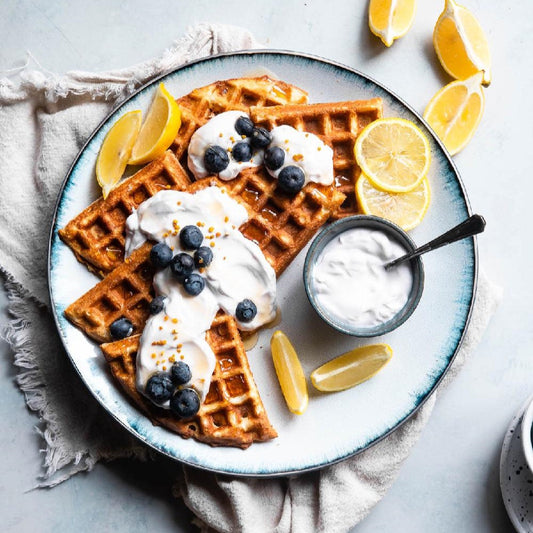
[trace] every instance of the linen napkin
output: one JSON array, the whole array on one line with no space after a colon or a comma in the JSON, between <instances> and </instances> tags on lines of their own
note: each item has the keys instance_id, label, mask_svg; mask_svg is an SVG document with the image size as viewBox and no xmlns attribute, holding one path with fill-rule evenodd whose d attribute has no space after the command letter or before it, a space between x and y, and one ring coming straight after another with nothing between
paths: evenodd
<instances>
[{"instance_id":1,"label":"linen napkin","mask_svg":"<svg viewBox=\"0 0 533 533\"><path fill-rule=\"evenodd\" d=\"M40 485L53 486L80 471L90 470L97 461L123 457L146 458L149 452L111 419L89 394L73 370L60 342L50 313L47 285L47 257L48 235L59 188L73 159L92 131L113 107L143 83L163 72L200 57L222 52L259 47L258 43L248 31L232 26L203 24L192 29L159 57L127 69L102 73L72 72L62 77L25 67L16 76L0 78L0 268L3 275L12 317L3 333L13 350L18 382L29 408L37 412L41 422L40 431L45 442L44 471ZM174 491L196 515L201 528L227 532L274 531L278 532L347 531L363 518L388 489L430 415L436 398L435 393L415 415L397 431L364 453L319 471L289 478L263 479L242 479L208 473L189 467L182 467ZM476 345L499 299L499 291L482 274L471 323L463 346L447 378L451 379Z\"/></svg>"}]
</instances>

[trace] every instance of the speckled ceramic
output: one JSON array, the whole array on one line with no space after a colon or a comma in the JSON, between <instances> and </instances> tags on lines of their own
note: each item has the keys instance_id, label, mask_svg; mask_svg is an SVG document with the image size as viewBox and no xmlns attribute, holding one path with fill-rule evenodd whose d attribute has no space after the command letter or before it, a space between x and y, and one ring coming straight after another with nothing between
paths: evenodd
<instances>
[{"instance_id":1,"label":"speckled ceramic","mask_svg":"<svg viewBox=\"0 0 533 533\"><path fill-rule=\"evenodd\" d=\"M475 240L467 239L436 251L425 258L425 291L416 310L409 320L393 332L374 340L391 344L395 356L382 373L355 388L335 394L318 393L310 387L309 407L303 416L292 415L286 408L272 364L269 347L271 331L263 331L256 346L249 354L250 364L267 411L280 436L269 443L255 444L248 449L216 448L181 438L160 427L156 427L129 403L110 377L98 347L62 317L64 309L97 282L58 238L57 231L99 195L94 169L98 150L105 135L117 118L131 109L147 110L158 80L154 80L128 100L102 123L80 153L67 177L58 201L56 221L51 234L49 279L51 298L59 332L72 362L87 386L101 404L126 428L143 441L168 456L205 469L239 475L267 476L298 472L322 467L362 451L380 440L407 420L433 392L454 358L465 333L475 293L477 266ZM390 91L358 72L326 60L292 53L255 51L220 56L192 63L162 77L168 89L176 97L216 80L272 71L282 79L306 89L312 102L362 99L379 96L383 99L385 116L400 116L414 121L430 138L432 161L429 176L433 201L423 223L410 234L416 242L425 242L468 217L470 211L463 185L450 158L419 116ZM299 353L306 375L329 359L368 341L341 334L328 326L316 315L305 295L302 272L305 255L303 250L278 282L278 298L282 313L281 329L288 335ZM66 278L76 283L63 283Z\"/></svg>"},{"instance_id":2,"label":"speckled ceramic","mask_svg":"<svg viewBox=\"0 0 533 533\"><path fill-rule=\"evenodd\" d=\"M409 262L412 275L412 285L406 304L393 317L383 323L368 327L358 327L336 315L334 315L321 305L317 293L314 270L318 260L326 245L342 233L348 230L356 228L362 228L380 231L387 235L394 241L402 245L406 252L411 252L416 249L416 245L406 232L394 223L376 216L358 215L342 219L325 227L313 240L306 255L303 275L305 291L311 304L320 317L332 327L342 333L358 337L375 337L389 333L403 324L412 314L416 308L422 296L424 284L424 272L422 260L420 256L414 258Z\"/></svg>"},{"instance_id":3,"label":"speckled ceramic","mask_svg":"<svg viewBox=\"0 0 533 533\"><path fill-rule=\"evenodd\" d=\"M527 407L533 404L533 397L531 397L515 416L511 422L505 436L502 448L500 464L500 483L503 501L509 516L516 530L520 533L531 533L533 529L533 472L529 469L524 452L521 428L527 411ZM528 425L531 433L531 418ZM531 436L528 437L530 447L531 445Z\"/></svg>"}]
</instances>

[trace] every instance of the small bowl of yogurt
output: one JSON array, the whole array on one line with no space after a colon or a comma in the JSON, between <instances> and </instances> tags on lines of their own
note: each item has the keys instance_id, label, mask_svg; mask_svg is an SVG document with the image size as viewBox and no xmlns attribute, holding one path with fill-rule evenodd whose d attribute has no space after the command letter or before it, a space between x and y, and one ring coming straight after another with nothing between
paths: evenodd
<instances>
[{"instance_id":1,"label":"small bowl of yogurt","mask_svg":"<svg viewBox=\"0 0 533 533\"><path fill-rule=\"evenodd\" d=\"M385 264L415 249L416 245L405 231L390 221L375 216L357 215L339 220L322 230L312 243L307 253L304 268L304 284L309 301L322 319L340 332L357 337L371 337L383 335L397 328L409 318L419 303L424 287L424 272L421 258L417 257L387 270Z\"/></svg>"}]
</instances>

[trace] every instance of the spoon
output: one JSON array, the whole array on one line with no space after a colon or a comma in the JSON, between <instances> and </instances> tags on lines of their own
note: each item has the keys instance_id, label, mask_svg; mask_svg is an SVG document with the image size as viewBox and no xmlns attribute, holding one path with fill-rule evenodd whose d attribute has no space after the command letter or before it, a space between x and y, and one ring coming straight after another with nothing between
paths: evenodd
<instances>
[{"instance_id":1,"label":"spoon","mask_svg":"<svg viewBox=\"0 0 533 533\"><path fill-rule=\"evenodd\" d=\"M481 215L475 214L464 221L433 240L404 255L397 258L385 264L384 268L388 270L403 262L446 245L483 232L486 224L485 220Z\"/></svg>"}]
</instances>

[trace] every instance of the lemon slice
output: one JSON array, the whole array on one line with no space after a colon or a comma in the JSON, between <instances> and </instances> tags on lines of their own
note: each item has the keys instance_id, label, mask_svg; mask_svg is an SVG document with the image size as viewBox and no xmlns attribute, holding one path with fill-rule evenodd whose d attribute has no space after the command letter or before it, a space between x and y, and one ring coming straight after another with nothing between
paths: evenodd
<instances>
[{"instance_id":1,"label":"lemon slice","mask_svg":"<svg viewBox=\"0 0 533 533\"><path fill-rule=\"evenodd\" d=\"M483 113L485 100L482 87L483 73L479 72L464 81L454 81L444 87L436 93L430 101L424 113L424 117L443 142L451 155L458 153L470 140L478 126Z\"/></svg>"},{"instance_id":2,"label":"lemon slice","mask_svg":"<svg viewBox=\"0 0 533 533\"><path fill-rule=\"evenodd\" d=\"M355 146L355 156L360 167L376 187L391 192L407 192L414 189L427 174L430 163L430 148L428 140L422 131L414 124L407 120L399 118L387 118L376 120L365 127L358 137Z\"/></svg>"},{"instance_id":3,"label":"lemon slice","mask_svg":"<svg viewBox=\"0 0 533 533\"><path fill-rule=\"evenodd\" d=\"M395 223L406 231L410 230L417 226L422 220L429 206L430 200L430 190L427 178L423 179L421 183L413 190L407 193L391 193L375 188L365 175L361 174L357 181L356 186L357 199L360 210L365 214L378 216L389 220Z\"/></svg>"},{"instance_id":4,"label":"lemon slice","mask_svg":"<svg viewBox=\"0 0 533 533\"><path fill-rule=\"evenodd\" d=\"M433 44L440 62L445 70L453 77L457 79L465 79L479 71L483 71L483 85L488 86L491 80L491 60L488 42L481 26L473 14L466 8L457 4L454 0L447 0L444 9L438 19L433 32Z\"/></svg>"},{"instance_id":5,"label":"lemon slice","mask_svg":"<svg viewBox=\"0 0 533 533\"><path fill-rule=\"evenodd\" d=\"M379 372L391 359L393 354L391 347L386 344L376 344L360 347L337 357L321 366L311 373L311 380L315 388L321 391L327 392L340 391L353 387L369 379Z\"/></svg>"},{"instance_id":6,"label":"lemon slice","mask_svg":"<svg viewBox=\"0 0 533 533\"><path fill-rule=\"evenodd\" d=\"M162 82L155 95L136 142L132 150L131 157L128 163L132 165L137 165L146 163L162 155L174 140L181 125L181 111L174 98L168 92Z\"/></svg>"},{"instance_id":7,"label":"lemon slice","mask_svg":"<svg viewBox=\"0 0 533 533\"><path fill-rule=\"evenodd\" d=\"M369 9L369 26L372 33L381 39L384 44L389 48L393 43L393 41L406 34L413 22L416 11L416 0L370 0Z\"/></svg>"},{"instance_id":8,"label":"lemon slice","mask_svg":"<svg viewBox=\"0 0 533 533\"><path fill-rule=\"evenodd\" d=\"M271 348L273 361L275 369L281 388L283 394L289 409L292 413L299 414L303 414L307 408L308 402L308 396L307 385L304 373L297 355L292 345L287 337L282 331L278 330L272 335L271 342Z\"/></svg>"},{"instance_id":9,"label":"lemon slice","mask_svg":"<svg viewBox=\"0 0 533 533\"><path fill-rule=\"evenodd\" d=\"M142 117L141 111L137 110L126 113L111 128L104 139L97 158L96 167L96 174L97 180L102 189L104 200L111 190L118 182L124 173L126 167L134 144L138 136L141 127Z\"/></svg>"}]
</instances>

